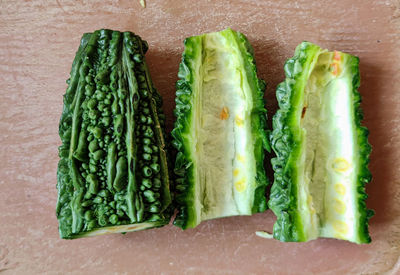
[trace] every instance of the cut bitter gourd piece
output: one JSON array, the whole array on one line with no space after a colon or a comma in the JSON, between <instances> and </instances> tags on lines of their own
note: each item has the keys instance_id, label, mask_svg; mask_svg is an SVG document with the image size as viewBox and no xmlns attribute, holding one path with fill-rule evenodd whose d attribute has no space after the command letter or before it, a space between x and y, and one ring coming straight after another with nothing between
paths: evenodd
<instances>
[{"instance_id":1,"label":"cut bitter gourd piece","mask_svg":"<svg viewBox=\"0 0 400 275\"><path fill-rule=\"evenodd\" d=\"M169 206L171 202L164 138L164 118L161 107L162 102L160 96L153 86L144 57L148 47L147 43L133 33L107 30L99 30L92 33L84 34L72 66L68 87L64 99L64 107L60 121L59 132L62 144L59 148L60 159L57 174L57 187L58 191L57 214L60 236L67 239L111 233L132 231L161 226L169 222L171 211Z\"/></svg>"},{"instance_id":2,"label":"cut bitter gourd piece","mask_svg":"<svg viewBox=\"0 0 400 275\"><path fill-rule=\"evenodd\" d=\"M369 158L371 147L368 142L368 130L360 125L362 114L360 107L361 97L357 90L360 84L359 61L357 57L337 51L330 52L308 42L303 42L296 49L294 57L288 60L285 65L286 80L278 86L276 94L280 108L273 118L273 131L271 135L271 145L276 154L276 158L272 159L272 165L275 172L275 178L271 191L269 206L277 216L273 234L274 238L283 241L306 241L322 237L342 239L357 243L369 243L368 220L372 214L372 210L367 210L365 202L367 196L365 192L365 184L371 180L371 175L368 169Z\"/></svg>"},{"instance_id":3,"label":"cut bitter gourd piece","mask_svg":"<svg viewBox=\"0 0 400 275\"><path fill-rule=\"evenodd\" d=\"M257 78L252 47L244 35L231 29L187 38L184 43L185 47L180 65L177 85L175 114L177 118L172 134L175 146L178 150L175 169L178 178L176 188L178 193L176 197L179 212L173 224L185 229L194 227L204 220L236 215L248 215L266 210L265 189L267 182L263 165L264 151L269 146L265 129L266 123L266 112L263 98L265 86L264 82Z\"/></svg>"}]
</instances>

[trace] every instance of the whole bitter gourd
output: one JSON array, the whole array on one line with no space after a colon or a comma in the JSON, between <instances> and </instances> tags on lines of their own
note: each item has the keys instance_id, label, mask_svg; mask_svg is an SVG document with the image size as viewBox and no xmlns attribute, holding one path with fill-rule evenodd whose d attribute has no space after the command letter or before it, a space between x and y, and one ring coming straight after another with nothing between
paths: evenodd
<instances>
[{"instance_id":1,"label":"whole bitter gourd","mask_svg":"<svg viewBox=\"0 0 400 275\"><path fill-rule=\"evenodd\" d=\"M59 223L60 236L67 239L116 232L126 232L161 226L169 222L171 201L165 149L164 116L161 109L162 99L153 86L144 57L148 47L146 42L131 32L121 32L102 29L94 32L84 34L72 66L68 87L64 99L64 105L59 128L59 132L62 144L59 148L60 161L58 165L57 178L58 199L56 212Z\"/></svg>"}]
</instances>

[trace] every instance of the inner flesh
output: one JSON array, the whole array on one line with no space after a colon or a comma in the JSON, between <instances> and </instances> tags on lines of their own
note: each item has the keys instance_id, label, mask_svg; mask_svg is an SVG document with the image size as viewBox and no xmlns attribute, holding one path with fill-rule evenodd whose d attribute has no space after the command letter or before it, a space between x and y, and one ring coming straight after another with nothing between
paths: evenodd
<instances>
[{"instance_id":1,"label":"inner flesh","mask_svg":"<svg viewBox=\"0 0 400 275\"><path fill-rule=\"evenodd\" d=\"M300 163L305 163L300 168L299 203L306 239L314 239L319 236L343 239L354 239L356 235L355 228L356 219L355 215L356 203L354 195L356 186L357 156L355 152L355 127L353 121L352 84L351 74L345 70L346 55L336 52L321 53L309 78L304 93L304 104L300 114L301 119L303 150Z\"/></svg>"},{"instance_id":2,"label":"inner flesh","mask_svg":"<svg viewBox=\"0 0 400 275\"><path fill-rule=\"evenodd\" d=\"M241 57L238 49L235 45L233 39L219 33L214 33L203 36L202 55L196 92L195 96L195 121L194 130L196 143L193 149L195 158L196 195L195 200L197 219L197 223L203 220L226 216L251 214L251 207L253 202L255 178L255 163L251 138L250 110L252 102L251 95L243 69Z\"/></svg>"}]
</instances>

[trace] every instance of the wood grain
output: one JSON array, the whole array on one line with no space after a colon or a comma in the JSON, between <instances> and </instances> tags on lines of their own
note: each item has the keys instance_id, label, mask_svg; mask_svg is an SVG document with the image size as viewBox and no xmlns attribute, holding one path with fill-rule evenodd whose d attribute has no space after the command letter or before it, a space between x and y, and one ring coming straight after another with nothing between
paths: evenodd
<instances>
[{"instance_id":1,"label":"wood grain","mask_svg":"<svg viewBox=\"0 0 400 275\"><path fill-rule=\"evenodd\" d=\"M30 1L0 0L0 145L0 264L0 270L8 274L63 274L67 273L164 274L384 274L400 274L400 234L400 131L399 127L400 107L400 67L398 61L400 57L400 2L355 0L323 1L304 0L298 1L199 1L146 0L147 6L144 10L138 1L128 0L90 1L86 0ZM359 56L361 60L362 94L366 125L370 130L370 141L373 146L370 167L374 178L367 190L369 194L368 205L377 212L370 225L373 240L372 244L358 246L344 241L321 239L303 244L284 243L257 238L253 232L257 230L271 230L274 218L270 211L250 217L236 217L205 222L195 229L182 232L171 225L160 229L123 235L114 235L71 241L59 240L55 215L57 151L60 141L58 135L58 122L70 67L82 33L104 28L133 31L148 41L150 46L147 58L155 84L163 96L169 129L173 124L174 88L184 38L204 32L220 30L229 26L246 34L254 46L259 74L268 84L266 95L269 117L276 111L275 87L283 78L283 64L285 59L291 56L296 45L304 39L328 48L345 51Z\"/></svg>"}]
</instances>

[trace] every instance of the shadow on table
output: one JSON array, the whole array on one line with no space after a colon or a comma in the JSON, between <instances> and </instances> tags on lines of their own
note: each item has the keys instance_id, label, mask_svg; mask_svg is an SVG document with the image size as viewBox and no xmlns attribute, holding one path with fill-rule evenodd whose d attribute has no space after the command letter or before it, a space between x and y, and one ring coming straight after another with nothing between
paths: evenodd
<instances>
[{"instance_id":1,"label":"shadow on table","mask_svg":"<svg viewBox=\"0 0 400 275\"><path fill-rule=\"evenodd\" d=\"M267 123L267 129L272 129L272 120L273 116L278 109L278 105L275 94L277 85L284 80L285 77L283 67L285 61L287 57L284 47L273 40L257 40L253 41L250 38L250 42L252 45L254 50L258 77L262 79L266 82L266 88L264 98L265 98L268 118ZM265 159L266 174L269 179L270 183L267 189L267 198L269 198L270 189L272 185L274 172L271 165L271 158L275 157L275 152L266 152Z\"/></svg>"}]
</instances>

